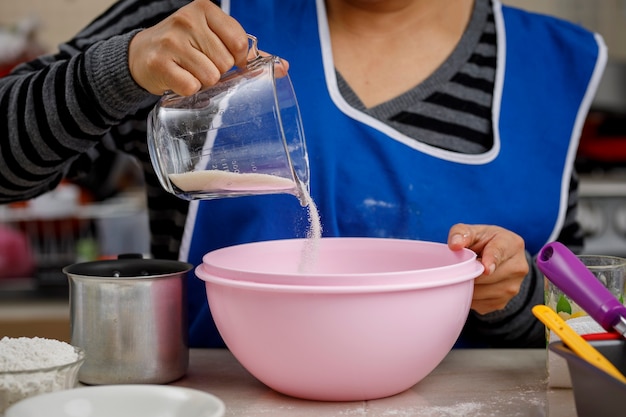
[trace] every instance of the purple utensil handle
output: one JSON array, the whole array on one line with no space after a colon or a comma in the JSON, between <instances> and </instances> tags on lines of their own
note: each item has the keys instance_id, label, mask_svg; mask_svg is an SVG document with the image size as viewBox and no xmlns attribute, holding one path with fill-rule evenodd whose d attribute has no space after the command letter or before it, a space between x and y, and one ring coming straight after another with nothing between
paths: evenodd
<instances>
[{"instance_id":1,"label":"purple utensil handle","mask_svg":"<svg viewBox=\"0 0 626 417\"><path fill-rule=\"evenodd\" d=\"M619 301L587 268L578 257L565 246L557 241L545 245L540 251L536 262L539 268L550 281L575 302L607 331L613 331L615 326L622 317L626 317L626 308Z\"/></svg>"}]
</instances>

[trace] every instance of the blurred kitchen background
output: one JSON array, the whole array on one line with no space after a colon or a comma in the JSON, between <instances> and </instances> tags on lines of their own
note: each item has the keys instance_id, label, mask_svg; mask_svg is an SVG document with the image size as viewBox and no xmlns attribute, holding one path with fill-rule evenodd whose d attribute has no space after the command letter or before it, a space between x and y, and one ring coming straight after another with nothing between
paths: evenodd
<instances>
[{"instance_id":1,"label":"blurred kitchen background","mask_svg":"<svg viewBox=\"0 0 626 417\"><path fill-rule=\"evenodd\" d=\"M120 253L149 253L148 228L140 171L134 160L112 153L104 168L110 175L105 178L94 175L82 184L65 182L55 191L28 202L0 206L0 336L35 335L68 339L67 282L61 271L63 266L76 262L112 257ZM578 23L603 35L609 49L609 64L585 125L576 166L581 174L581 203L579 216L588 236L586 252L626 256L626 0L508 0L503 3L558 16ZM4 0L0 5L0 78L15 65L41 53L54 52L58 44L68 39L91 20L111 5L114 0Z\"/></svg>"}]
</instances>

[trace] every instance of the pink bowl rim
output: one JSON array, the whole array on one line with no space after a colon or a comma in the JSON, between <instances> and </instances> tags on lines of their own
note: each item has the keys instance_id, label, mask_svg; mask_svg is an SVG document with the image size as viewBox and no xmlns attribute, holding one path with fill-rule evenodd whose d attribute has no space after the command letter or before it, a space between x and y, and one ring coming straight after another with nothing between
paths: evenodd
<instances>
[{"instance_id":1,"label":"pink bowl rim","mask_svg":"<svg viewBox=\"0 0 626 417\"><path fill-rule=\"evenodd\" d=\"M203 256L202 262L196 269L202 267L207 269L206 274L223 274L229 277L236 274L246 273L252 277L266 277L270 275L278 277L287 277L293 274L281 272L272 273L262 272L246 269L239 269L214 265L207 260L223 251L228 251L247 246L270 245L280 245L286 242L302 243L307 240L303 238L290 238L265 241L252 242L234 245L210 251ZM439 272L449 270L458 270L463 273L472 273L476 270L477 256L471 249L464 248L458 251L460 255L468 258L452 264L428 268L419 269L420 274L425 274L429 272ZM322 237L323 241L353 241L358 244L367 241L380 241L425 246L448 247L445 243L409 239L395 238L361 237ZM306 273L306 277L312 279L317 278L321 279L330 277L355 279L360 278L370 278L382 274L379 272L361 272L357 273ZM400 271L384 272L386 277L395 278L414 273L418 270L407 269ZM266 282L266 280L255 280L255 282ZM485 269L483 267L476 277ZM472 271L466 271L469 267ZM315 286L323 286L322 283ZM344 284L332 284L338 286Z\"/></svg>"},{"instance_id":2,"label":"pink bowl rim","mask_svg":"<svg viewBox=\"0 0 626 417\"><path fill-rule=\"evenodd\" d=\"M391 284L365 285L296 285L264 283L221 278L209 275L202 276L201 265L196 268L196 275L207 284L211 284L242 289L261 291L283 293L339 293L346 294L394 292L426 289L441 288L454 285L473 280L483 272L483 265L476 261L476 268L473 272L455 276L453 279L434 281Z\"/></svg>"},{"instance_id":3,"label":"pink bowl rim","mask_svg":"<svg viewBox=\"0 0 626 417\"><path fill-rule=\"evenodd\" d=\"M467 248L462 255L469 257L456 264L420 269L420 273L425 275L429 272L452 270L457 272L446 277L438 276L432 279L419 279L408 281L391 280L379 283L359 283L356 279L360 277L372 277L380 274L380 272L368 273L333 274L323 273L302 275L303 280L313 281L317 278L326 278L330 276L355 278L355 283L319 284L309 285L305 283L299 283L269 282L261 280L245 280L230 277L233 272L249 274L252 278L274 275L284 277L292 275L285 273L269 273L244 270L239 270L211 265L208 269L205 262L199 265L195 269L196 276L207 283L223 286L250 290L299 293L364 293L387 292L434 288L448 286L475 279L484 271L483 265L478 261L475 253ZM422 246L448 246L445 244L436 242L402 239L362 237L329 237L324 240L353 240L361 242L373 240L400 241L404 244L418 244ZM203 261L210 257L212 253L237 247L252 245L283 244L287 241L293 241L301 242L306 239L283 239L271 241L255 242L227 247L210 252L203 257ZM415 273L415 270L408 269L403 271L388 272L384 273L387 277L400 277ZM221 272L226 272L226 277L217 275Z\"/></svg>"}]
</instances>

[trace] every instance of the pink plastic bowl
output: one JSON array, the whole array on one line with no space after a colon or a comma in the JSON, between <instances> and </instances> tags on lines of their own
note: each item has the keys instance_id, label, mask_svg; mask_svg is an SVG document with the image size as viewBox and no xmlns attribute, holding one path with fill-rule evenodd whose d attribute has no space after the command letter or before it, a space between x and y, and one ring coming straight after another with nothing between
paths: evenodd
<instances>
[{"instance_id":1,"label":"pink plastic bowl","mask_svg":"<svg viewBox=\"0 0 626 417\"><path fill-rule=\"evenodd\" d=\"M470 250L453 252L444 244L408 240L373 238L322 238L319 243L312 273L297 272L305 241L299 239L262 242L233 246L208 253L196 270L197 276L205 281L209 304L218 329L231 352L248 371L266 385L283 394L306 399L332 401L368 400L394 395L410 388L430 373L448 353L459 336L468 314L473 292L473 281L484 269Z\"/></svg>"}]
</instances>

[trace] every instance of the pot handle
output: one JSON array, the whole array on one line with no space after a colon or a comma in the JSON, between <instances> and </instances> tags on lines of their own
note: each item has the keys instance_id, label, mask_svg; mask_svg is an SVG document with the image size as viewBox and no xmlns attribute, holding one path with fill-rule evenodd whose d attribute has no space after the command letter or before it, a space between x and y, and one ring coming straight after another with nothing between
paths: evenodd
<instances>
[{"instance_id":1,"label":"pot handle","mask_svg":"<svg viewBox=\"0 0 626 417\"><path fill-rule=\"evenodd\" d=\"M117 257L118 260L125 259L143 259L144 257L142 254L138 253L126 253L124 254L119 254Z\"/></svg>"}]
</instances>

